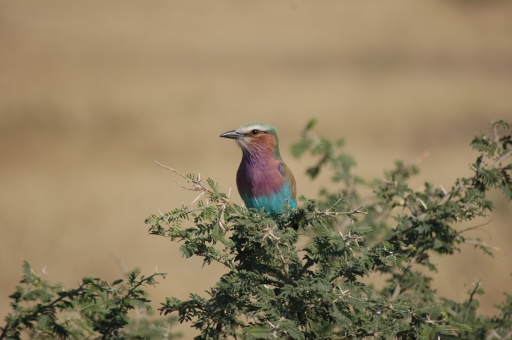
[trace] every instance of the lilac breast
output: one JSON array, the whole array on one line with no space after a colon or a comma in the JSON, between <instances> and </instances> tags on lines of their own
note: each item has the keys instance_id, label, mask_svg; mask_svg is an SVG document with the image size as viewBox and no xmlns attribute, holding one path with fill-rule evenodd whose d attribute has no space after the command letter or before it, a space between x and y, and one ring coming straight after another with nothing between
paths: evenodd
<instances>
[{"instance_id":1,"label":"lilac breast","mask_svg":"<svg viewBox=\"0 0 512 340\"><path fill-rule=\"evenodd\" d=\"M272 157L264 157L263 155L259 155L259 157L252 157L244 154L237 173L237 184L240 194L244 196L255 197L268 196L279 192L287 180L282 175L279 170L279 162Z\"/></svg>"}]
</instances>

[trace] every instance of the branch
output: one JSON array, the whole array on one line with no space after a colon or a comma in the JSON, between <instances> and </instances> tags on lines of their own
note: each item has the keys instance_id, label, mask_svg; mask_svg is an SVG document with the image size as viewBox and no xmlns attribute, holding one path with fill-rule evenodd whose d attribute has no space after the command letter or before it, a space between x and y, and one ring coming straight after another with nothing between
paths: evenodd
<instances>
[{"instance_id":1,"label":"branch","mask_svg":"<svg viewBox=\"0 0 512 340\"><path fill-rule=\"evenodd\" d=\"M404 270L399 280L398 281L396 286L394 290L390 299L390 301L392 301L398 297L400 295L401 291L401 287L400 283L404 277L406 273L408 273L416 260L418 254L412 258L407 266Z\"/></svg>"},{"instance_id":2,"label":"branch","mask_svg":"<svg viewBox=\"0 0 512 340\"><path fill-rule=\"evenodd\" d=\"M474 295L477 291L481 284L481 281L476 281L474 289L470 292L469 296L470 296L468 301L467 304L467 308L463 320L464 324L465 323L467 318L471 302L473 301Z\"/></svg>"},{"instance_id":3,"label":"branch","mask_svg":"<svg viewBox=\"0 0 512 340\"><path fill-rule=\"evenodd\" d=\"M492 168L498 168L498 167L501 163L501 162L507 158L512 155L512 149L507 152L499 156L492 166Z\"/></svg>"},{"instance_id":4,"label":"branch","mask_svg":"<svg viewBox=\"0 0 512 340\"><path fill-rule=\"evenodd\" d=\"M460 231L459 234L461 234L468 231L480 229L478 228L483 227L491 223L492 221L492 217L490 220L484 223L471 227L466 228ZM479 230L485 232L491 238L492 238L491 234L488 231L484 230Z\"/></svg>"},{"instance_id":5,"label":"branch","mask_svg":"<svg viewBox=\"0 0 512 340\"><path fill-rule=\"evenodd\" d=\"M31 324L32 321L36 321L38 315L44 315L44 311L53 308L56 304L65 299L78 294L85 290L85 286L89 284L88 282L82 282L77 289L73 289L65 292L64 291L60 292L60 296L51 302L46 304L38 304L35 310L29 314L21 316L22 315L18 316L15 323L9 323L2 329L2 333L0 335L0 339L4 339L8 334L9 331L14 331L22 324L29 328L28 324Z\"/></svg>"},{"instance_id":6,"label":"branch","mask_svg":"<svg viewBox=\"0 0 512 340\"><path fill-rule=\"evenodd\" d=\"M363 206L359 206L359 207L352 211L346 212L332 212L327 209L328 210L322 212L318 211L315 212L317 216L331 216L346 215L350 218L352 219L352 216L359 213L362 214L368 214L368 212L360 210L364 207Z\"/></svg>"},{"instance_id":7,"label":"branch","mask_svg":"<svg viewBox=\"0 0 512 340\"><path fill-rule=\"evenodd\" d=\"M164 168L172 171L180 176L188 182L193 184L192 188L187 188L182 186L178 183L179 186L187 190L196 191L201 192L199 196L194 199L193 203L197 200L202 196L206 194L212 195L215 193L201 184L200 175L199 175L197 180L193 180L187 177L178 171L170 167L164 165L155 160L155 163ZM242 216L234 206L233 206L230 200L224 197L219 197L219 199L222 203L227 204L233 209L238 216Z\"/></svg>"},{"instance_id":8,"label":"branch","mask_svg":"<svg viewBox=\"0 0 512 340\"><path fill-rule=\"evenodd\" d=\"M483 240L477 239L476 240L472 239L467 239L466 238L465 243L474 245L476 247L480 247L481 249L485 249L495 251L503 254L506 255L506 254L501 248L494 246L486 244Z\"/></svg>"}]
</instances>

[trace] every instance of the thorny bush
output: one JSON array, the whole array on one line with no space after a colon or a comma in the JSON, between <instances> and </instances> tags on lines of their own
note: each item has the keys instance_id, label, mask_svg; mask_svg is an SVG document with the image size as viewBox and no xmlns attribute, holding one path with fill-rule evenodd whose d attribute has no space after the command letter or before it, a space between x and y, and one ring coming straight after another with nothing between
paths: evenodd
<instances>
[{"instance_id":1,"label":"thorny bush","mask_svg":"<svg viewBox=\"0 0 512 340\"><path fill-rule=\"evenodd\" d=\"M436 266L431 260L432 254L449 255L459 250L461 244L469 242L492 256L492 248L479 239L467 239L465 232L481 226L463 229L459 223L489 216L494 206L487 196L490 190L499 188L508 202L512 199L512 124L500 120L492 123L493 137L482 133L470 143L479 154L471 166L472 176L459 178L447 190L440 184L425 182L421 189L413 190L407 181L418 172L417 164L399 162L381 178L370 181L354 174L355 159L341 151L344 140L333 141L313 135L314 119L308 124L291 151L296 158L310 153L318 161L306 171L313 180L321 171L331 171L332 186L321 190L318 199L300 197L301 205L288 213L272 217L262 211L247 209L232 202L211 178L204 184L197 174L184 175L169 167L188 182L187 188L198 193L193 207L182 206L170 212L149 216L150 234L164 236L181 243L180 251L184 257L200 256L206 265L217 261L228 271L203 296L192 292L188 299L167 298L160 308L161 315L177 312L179 322L190 322L200 333L196 339L472 339L506 339L512 336L512 296L506 294L497 315L490 317L478 315L477 295L484 294L480 282L476 282L463 303L439 296L431 286ZM12 296L14 312L7 316L0 338L19 339L23 330L35 338L73 338L136 339L171 338L175 336L160 319L141 328L134 327L127 315L129 309L149 307L143 286L153 285L159 273L146 277L132 272L126 284L119 280L111 283L95 278L85 278L78 289L64 290L60 285L52 286L37 275L25 263L22 284ZM388 279L381 290L365 283L369 274L380 274Z\"/></svg>"}]
</instances>

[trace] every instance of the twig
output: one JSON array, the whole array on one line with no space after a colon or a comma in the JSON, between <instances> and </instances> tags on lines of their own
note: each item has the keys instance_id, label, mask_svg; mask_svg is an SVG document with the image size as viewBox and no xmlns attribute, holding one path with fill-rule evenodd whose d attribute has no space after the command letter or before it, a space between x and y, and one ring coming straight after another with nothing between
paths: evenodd
<instances>
[{"instance_id":1,"label":"twig","mask_svg":"<svg viewBox=\"0 0 512 340\"><path fill-rule=\"evenodd\" d=\"M214 195L213 191L209 189L202 185L201 180L199 174L197 180L193 180L187 177L178 171L170 167L164 165L155 160L155 163L164 168L170 170L178 175L187 181L187 183L191 183L193 184L192 188L188 188L181 185L176 181L179 186L187 190L196 191L201 191L200 195L193 200L192 204L198 200L201 197L206 194ZM219 197L219 200L223 203L229 205L235 212L238 216L242 216L238 211L227 198L223 197Z\"/></svg>"},{"instance_id":2,"label":"twig","mask_svg":"<svg viewBox=\"0 0 512 340\"><path fill-rule=\"evenodd\" d=\"M399 294L400 296L401 291L401 287L400 283L404 277L407 272L409 272L416 259L418 255L415 255L410 261L406 268L404 270L393 292L391 298L390 296L390 301L392 301L398 297Z\"/></svg>"},{"instance_id":3,"label":"twig","mask_svg":"<svg viewBox=\"0 0 512 340\"><path fill-rule=\"evenodd\" d=\"M280 249L278 242L275 243L278 253L278 254L282 262L282 268L287 276L289 275L288 264L283 255Z\"/></svg>"},{"instance_id":4,"label":"twig","mask_svg":"<svg viewBox=\"0 0 512 340\"><path fill-rule=\"evenodd\" d=\"M492 166L492 168L497 168L501 163L501 162L507 158L512 155L512 149L507 152L498 157L498 158L494 163Z\"/></svg>"},{"instance_id":5,"label":"twig","mask_svg":"<svg viewBox=\"0 0 512 340\"><path fill-rule=\"evenodd\" d=\"M486 337L486 340L490 340L494 338L495 337L499 339L503 339L496 331L495 329L492 329Z\"/></svg>"},{"instance_id":6,"label":"twig","mask_svg":"<svg viewBox=\"0 0 512 340\"><path fill-rule=\"evenodd\" d=\"M484 223L471 227L466 228L460 231L459 234L461 234L465 232L477 229L481 227L483 227L491 223L492 221L492 217L490 220ZM492 238L491 234L488 231L484 230L480 230L486 233L492 240Z\"/></svg>"},{"instance_id":7,"label":"twig","mask_svg":"<svg viewBox=\"0 0 512 340\"><path fill-rule=\"evenodd\" d=\"M505 334L502 338L502 340L504 340L510 338L512 335L512 330L511 330Z\"/></svg>"},{"instance_id":8,"label":"twig","mask_svg":"<svg viewBox=\"0 0 512 340\"><path fill-rule=\"evenodd\" d=\"M346 215L350 217L348 218L352 218L352 215L359 214L357 213L364 214L368 214L368 212L360 210L364 207L363 206L359 206L359 207L352 211L346 212L333 212L329 211L329 209L323 212L318 211L316 212L317 216L331 216Z\"/></svg>"},{"instance_id":9,"label":"twig","mask_svg":"<svg viewBox=\"0 0 512 340\"><path fill-rule=\"evenodd\" d=\"M225 227L224 229L225 224L224 213L226 206L226 204L219 202L217 205L218 210L220 211L219 214L219 218L218 223L223 232L225 232Z\"/></svg>"},{"instance_id":10,"label":"twig","mask_svg":"<svg viewBox=\"0 0 512 340\"><path fill-rule=\"evenodd\" d=\"M268 236L268 238L276 241L275 245L278 253L278 255L282 262L281 266L284 272L287 276L289 275L288 264L281 251L279 244L280 237L276 236L273 232L275 230L270 228L269 224L267 224L264 230L262 230L266 233L262 236L264 241Z\"/></svg>"},{"instance_id":11,"label":"twig","mask_svg":"<svg viewBox=\"0 0 512 340\"><path fill-rule=\"evenodd\" d=\"M498 124L494 124L497 123L493 120L492 122L491 120L492 126L492 127L494 134L494 140L497 144L499 141L499 137L500 137L498 133Z\"/></svg>"},{"instance_id":12,"label":"twig","mask_svg":"<svg viewBox=\"0 0 512 340\"><path fill-rule=\"evenodd\" d=\"M470 292L469 297L469 299L467 303L468 308L465 313L463 320L463 322L466 322L467 317L469 312L469 308L472 301L473 301L474 295L477 291L481 284L481 281L476 281L474 289Z\"/></svg>"},{"instance_id":13,"label":"twig","mask_svg":"<svg viewBox=\"0 0 512 340\"><path fill-rule=\"evenodd\" d=\"M486 244L482 239L481 241L477 240L466 239L465 242L465 243L474 245L476 248L477 246L482 247L488 249L507 255L501 248Z\"/></svg>"}]
</instances>

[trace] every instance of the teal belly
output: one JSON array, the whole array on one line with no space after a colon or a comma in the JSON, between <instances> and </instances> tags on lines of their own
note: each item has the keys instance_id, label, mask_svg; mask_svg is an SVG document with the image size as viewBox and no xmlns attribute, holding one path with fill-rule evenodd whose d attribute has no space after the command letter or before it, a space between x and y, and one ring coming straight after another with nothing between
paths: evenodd
<instances>
[{"instance_id":1,"label":"teal belly","mask_svg":"<svg viewBox=\"0 0 512 340\"><path fill-rule=\"evenodd\" d=\"M277 193L275 193L268 196L252 197L248 195L240 194L247 208L255 208L259 210L263 208L266 212L273 214L282 213L287 211L287 206L292 209L296 207L296 202L293 200L291 191L288 185L286 185Z\"/></svg>"}]
</instances>

